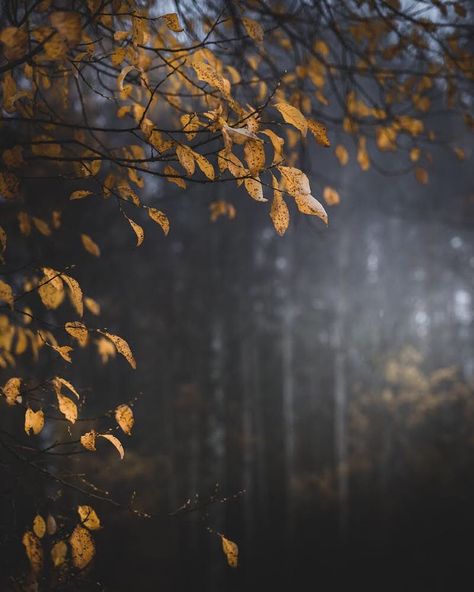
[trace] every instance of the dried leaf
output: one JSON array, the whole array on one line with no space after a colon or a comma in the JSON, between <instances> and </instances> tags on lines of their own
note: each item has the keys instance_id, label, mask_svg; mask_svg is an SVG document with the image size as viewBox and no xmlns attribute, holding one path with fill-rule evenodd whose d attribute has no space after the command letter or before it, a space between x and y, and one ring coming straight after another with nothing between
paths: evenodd
<instances>
[{"instance_id":1,"label":"dried leaf","mask_svg":"<svg viewBox=\"0 0 474 592\"><path fill-rule=\"evenodd\" d=\"M101 437L107 439L117 450L122 460L124 457L124 449L119 439L114 436L110 434L97 434L98 437Z\"/></svg>"},{"instance_id":2,"label":"dried leaf","mask_svg":"<svg viewBox=\"0 0 474 592\"><path fill-rule=\"evenodd\" d=\"M166 215L162 211L149 207L148 210L149 217L155 222L160 225L165 235L167 235L169 231L170 226L169 221Z\"/></svg>"},{"instance_id":3,"label":"dried leaf","mask_svg":"<svg viewBox=\"0 0 474 592\"><path fill-rule=\"evenodd\" d=\"M17 401L21 401L20 391L21 383L21 379L17 377L11 377L5 384L2 389L8 405L13 406Z\"/></svg>"},{"instance_id":4,"label":"dried leaf","mask_svg":"<svg viewBox=\"0 0 474 592\"><path fill-rule=\"evenodd\" d=\"M77 407L75 403L70 399L58 391L56 394L59 406L59 409L68 421L74 424L77 419L78 413Z\"/></svg>"},{"instance_id":5,"label":"dried leaf","mask_svg":"<svg viewBox=\"0 0 474 592\"><path fill-rule=\"evenodd\" d=\"M69 543L71 547L71 552L73 564L75 567L82 570L91 562L95 554L95 545L89 530L79 525L77 525L74 530L69 539Z\"/></svg>"},{"instance_id":6,"label":"dried leaf","mask_svg":"<svg viewBox=\"0 0 474 592\"><path fill-rule=\"evenodd\" d=\"M238 548L237 544L221 535L220 534L221 538L223 551L226 556L227 560L229 566L235 568L238 566Z\"/></svg>"},{"instance_id":7,"label":"dried leaf","mask_svg":"<svg viewBox=\"0 0 474 592\"><path fill-rule=\"evenodd\" d=\"M163 18L168 28L169 29L174 32L182 32L184 29L180 26L178 15L175 13L167 13L169 14L162 15L161 19L162 18Z\"/></svg>"},{"instance_id":8,"label":"dried leaf","mask_svg":"<svg viewBox=\"0 0 474 592\"><path fill-rule=\"evenodd\" d=\"M97 244L95 243L91 237L86 234L81 234L81 240L84 247L86 251L93 255L93 256L98 257L100 256L100 250Z\"/></svg>"},{"instance_id":9,"label":"dried leaf","mask_svg":"<svg viewBox=\"0 0 474 592\"><path fill-rule=\"evenodd\" d=\"M242 18L242 22L244 26L249 37L255 41L259 44L263 43L264 32L260 24L256 21L247 17Z\"/></svg>"},{"instance_id":10,"label":"dried leaf","mask_svg":"<svg viewBox=\"0 0 474 592\"><path fill-rule=\"evenodd\" d=\"M51 551L51 559L53 563L54 567L58 567L62 565L65 561L67 553L67 544L62 540L57 542L52 546Z\"/></svg>"},{"instance_id":11,"label":"dried leaf","mask_svg":"<svg viewBox=\"0 0 474 592\"><path fill-rule=\"evenodd\" d=\"M44 414L42 410L39 410L35 412L30 408L27 408L25 412L25 417L24 426L25 432L29 435L31 435L31 431L35 435L39 434L42 430L44 426Z\"/></svg>"},{"instance_id":12,"label":"dried leaf","mask_svg":"<svg viewBox=\"0 0 474 592\"><path fill-rule=\"evenodd\" d=\"M134 423L134 418L132 409L126 404L121 404L116 408L115 413L115 418L117 422L120 427L127 435L131 435L131 431L133 427Z\"/></svg>"},{"instance_id":13,"label":"dried leaf","mask_svg":"<svg viewBox=\"0 0 474 592\"><path fill-rule=\"evenodd\" d=\"M86 449L90 451L96 451L96 441L97 433L95 430L91 430L80 437L80 441L82 446Z\"/></svg>"},{"instance_id":14,"label":"dried leaf","mask_svg":"<svg viewBox=\"0 0 474 592\"><path fill-rule=\"evenodd\" d=\"M71 383L62 377L56 376L53 380L54 387L56 393L61 391L61 385L62 385L69 389L77 398L78 399L80 399L80 395Z\"/></svg>"},{"instance_id":15,"label":"dried leaf","mask_svg":"<svg viewBox=\"0 0 474 592\"><path fill-rule=\"evenodd\" d=\"M140 246L143 242L144 238L144 231L142 227L130 218L124 214L126 219L127 219L134 232L136 236L137 241L136 246Z\"/></svg>"},{"instance_id":16,"label":"dried leaf","mask_svg":"<svg viewBox=\"0 0 474 592\"><path fill-rule=\"evenodd\" d=\"M46 524L42 516L38 514L39 515L36 515L33 521L33 531L36 536L41 539L45 535L46 531Z\"/></svg>"},{"instance_id":17,"label":"dried leaf","mask_svg":"<svg viewBox=\"0 0 474 592\"><path fill-rule=\"evenodd\" d=\"M25 548L26 553L30 563L32 571L36 574L40 573L42 569L43 565L43 552L39 538L31 531L26 531L23 536L22 542Z\"/></svg>"},{"instance_id":18,"label":"dried leaf","mask_svg":"<svg viewBox=\"0 0 474 592\"><path fill-rule=\"evenodd\" d=\"M92 195L92 191L86 190L77 190L73 192L72 192L69 198L71 200L77 200L82 199L90 195Z\"/></svg>"},{"instance_id":19,"label":"dried leaf","mask_svg":"<svg viewBox=\"0 0 474 592\"><path fill-rule=\"evenodd\" d=\"M245 187L250 196L257 201L264 202L268 201L263 196L263 188L260 180L258 176L255 178L245 178L244 183Z\"/></svg>"},{"instance_id":20,"label":"dried leaf","mask_svg":"<svg viewBox=\"0 0 474 592\"><path fill-rule=\"evenodd\" d=\"M105 331L98 331L112 341L115 346L116 350L126 359L133 369L136 369L136 362L130 348L128 344L124 339L119 336L109 333Z\"/></svg>"},{"instance_id":21,"label":"dried leaf","mask_svg":"<svg viewBox=\"0 0 474 592\"><path fill-rule=\"evenodd\" d=\"M279 102L273 106L279 111L283 118L285 122L290 124L299 129L303 136L306 136L308 127L308 123L306 119L299 109L285 102Z\"/></svg>"},{"instance_id":22,"label":"dried leaf","mask_svg":"<svg viewBox=\"0 0 474 592\"><path fill-rule=\"evenodd\" d=\"M318 122L313 120L308 120L308 127L310 131L313 135L316 141L321 145L325 147L329 147L330 143L329 139L327 135L327 131L325 126Z\"/></svg>"},{"instance_id":23,"label":"dried leaf","mask_svg":"<svg viewBox=\"0 0 474 592\"><path fill-rule=\"evenodd\" d=\"M338 193L334 188L327 186L325 186L323 192L323 197L327 204L331 206L336 205L340 203L340 197Z\"/></svg>"},{"instance_id":24,"label":"dried leaf","mask_svg":"<svg viewBox=\"0 0 474 592\"><path fill-rule=\"evenodd\" d=\"M82 322L76 321L71 322L67 322L65 325L65 331L70 335L76 339L81 346L85 346L87 343L89 334L86 326Z\"/></svg>"},{"instance_id":25,"label":"dried leaf","mask_svg":"<svg viewBox=\"0 0 474 592\"><path fill-rule=\"evenodd\" d=\"M79 505L77 509L81 521L83 526L90 530L97 530L101 528L101 524L99 518L94 510L91 506L87 505Z\"/></svg>"},{"instance_id":26,"label":"dried leaf","mask_svg":"<svg viewBox=\"0 0 474 592\"><path fill-rule=\"evenodd\" d=\"M82 290L78 282L73 278L63 273L61 277L64 282L68 288L69 292L69 296L71 303L78 314L81 318L83 314L83 295Z\"/></svg>"},{"instance_id":27,"label":"dried leaf","mask_svg":"<svg viewBox=\"0 0 474 592\"><path fill-rule=\"evenodd\" d=\"M270 212L270 216L274 226L279 235L282 236L287 230L289 223L289 211L287 205L284 200L281 191L279 190L278 183L273 174L272 176L272 184L274 191L274 195Z\"/></svg>"},{"instance_id":28,"label":"dried leaf","mask_svg":"<svg viewBox=\"0 0 474 592\"><path fill-rule=\"evenodd\" d=\"M2 280L0 280L0 301L3 301L10 305L10 307L13 307L14 302L14 298L13 293L11 286Z\"/></svg>"}]
</instances>

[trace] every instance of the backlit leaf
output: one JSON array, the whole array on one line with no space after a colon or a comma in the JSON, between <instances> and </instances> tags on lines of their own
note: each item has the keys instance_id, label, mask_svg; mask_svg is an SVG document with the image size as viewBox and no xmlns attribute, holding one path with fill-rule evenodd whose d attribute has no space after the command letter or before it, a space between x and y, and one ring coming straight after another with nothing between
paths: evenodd
<instances>
[{"instance_id":1,"label":"backlit leaf","mask_svg":"<svg viewBox=\"0 0 474 592\"><path fill-rule=\"evenodd\" d=\"M229 566L235 568L238 566L238 552L239 552L237 544L221 535L222 547L223 551L226 556L227 560Z\"/></svg>"},{"instance_id":2,"label":"backlit leaf","mask_svg":"<svg viewBox=\"0 0 474 592\"><path fill-rule=\"evenodd\" d=\"M40 540L34 533L30 531L26 531L23 536L22 541L33 572L37 574L41 572L43 565L43 551Z\"/></svg>"},{"instance_id":3,"label":"backlit leaf","mask_svg":"<svg viewBox=\"0 0 474 592\"><path fill-rule=\"evenodd\" d=\"M77 509L81 522L83 526L90 530L95 530L100 529L101 525L99 518L94 510L91 506L87 505L79 505Z\"/></svg>"},{"instance_id":4,"label":"backlit leaf","mask_svg":"<svg viewBox=\"0 0 474 592\"><path fill-rule=\"evenodd\" d=\"M100 250L98 246L89 235L85 234L81 234L81 240L84 247L86 251L93 255L93 256L98 257L100 256Z\"/></svg>"},{"instance_id":5,"label":"backlit leaf","mask_svg":"<svg viewBox=\"0 0 474 592\"><path fill-rule=\"evenodd\" d=\"M290 124L299 129L303 136L306 136L308 127L308 123L306 119L299 109L285 102L280 102L273 105L281 114L285 122Z\"/></svg>"},{"instance_id":6,"label":"backlit leaf","mask_svg":"<svg viewBox=\"0 0 474 592\"><path fill-rule=\"evenodd\" d=\"M131 350L128 344L122 337L109 333L105 331L98 331L107 337L114 345L117 351L126 359L133 369L136 369L136 362L133 355Z\"/></svg>"},{"instance_id":7,"label":"backlit leaf","mask_svg":"<svg viewBox=\"0 0 474 592\"><path fill-rule=\"evenodd\" d=\"M69 543L71 548L71 553L73 565L78 569L83 570L91 562L95 555L95 545L89 530L79 525L77 525L74 530L69 539Z\"/></svg>"},{"instance_id":8,"label":"backlit leaf","mask_svg":"<svg viewBox=\"0 0 474 592\"><path fill-rule=\"evenodd\" d=\"M25 432L30 436L32 432L35 435L39 434L42 430L44 426L44 414L42 410L34 411L30 408L27 408L25 412L25 417L24 426Z\"/></svg>"},{"instance_id":9,"label":"backlit leaf","mask_svg":"<svg viewBox=\"0 0 474 592\"><path fill-rule=\"evenodd\" d=\"M107 439L117 450L122 460L124 457L124 449L121 443L118 438L110 434L97 434L98 437L101 437Z\"/></svg>"},{"instance_id":10,"label":"backlit leaf","mask_svg":"<svg viewBox=\"0 0 474 592\"><path fill-rule=\"evenodd\" d=\"M160 225L165 235L167 235L169 231L170 226L169 221L166 215L161 211L154 208L148 208L148 213L150 218L155 222Z\"/></svg>"},{"instance_id":11,"label":"backlit leaf","mask_svg":"<svg viewBox=\"0 0 474 592\"><path fill-rule=\"evenodd\" d=\"M126 404L120 404L115 410L115 418L117 422L120 427L127 435L131 435L131 431L133 427L134 423L134 418L132 409Z\"/></svg>"}]
</instances>

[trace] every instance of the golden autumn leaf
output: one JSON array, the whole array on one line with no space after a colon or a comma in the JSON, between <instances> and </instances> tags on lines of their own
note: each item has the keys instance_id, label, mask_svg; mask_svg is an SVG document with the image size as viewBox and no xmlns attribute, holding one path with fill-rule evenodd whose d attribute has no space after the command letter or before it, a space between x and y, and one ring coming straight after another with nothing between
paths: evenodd
<instances>
[{"instance_id":1,"label":"golden autumn leaf","mask_svg":"<svg viewBox=\"0 0 474 592\"><path fill-rule=\"evenodd\" d=\"M61 391L61 385L65 386L65 387L77 397L77 399L81 399L79 394L73 385L67 380L61 377L57 376L53 378L53 382L54 388L56 393Z\"/></svg>"},{"instance_id":2,"label":"golden autumn leaf","mask_svg":"<svg viewBox=\"0 0 474 592\"><path fill-rule=\"evenodd\" d=\"M46 525L45 521L42 516L38 514L38 515L35 516L33 520L33 524L32 528L34 533L39 539L43 538L46 532Z\"/></svg>"},{"instance_id":3,"label":"golden autumn leaf","mask_svg":"<svg viewBox=\"0 0 474 592\"><path fill-rule=\"evenodd\" d=\"M22 542L25 548L26 554L29 560L32 571L36 574L40 573L42 569L43 565L43 551L40 540L34 533L30 531L26 531L23 536Z\"/></svg>"},{"instance_id":4,"label":"golden autumn leaf","mask_svg":"<svg viewBox=\"0 0 474 592\"><path fill-rule=\"evenodd\" d=\"M314 137L317 143L325 147L330 147L330 141L327 135L326 127L322 124L314 120L309 119L307 120L308 128Z\"/></svg>"},{"instance_id":5,"label":"golden autumn leaf","mask_svg":"<svg viewBox=\"0 0 474 592\"><path fill-rule=\"evenodd\" d=\"M166 25L171 31L176 32L182 32L184 29L180 26L178 15L175 13L167 13L161 17L165 21Z\"/></svg>"},{"instance_id":6,"label":"golden autumn leaf","mask_svg":"<svg viewBox=\"0 0 474 592\"><path fill-rule=\"evenodd\" d=\"M169 221L166 215L161 211L157 209L149 207L148 210L148 214L151 219L161 227L165 235L167 235L169 231L170 226Z\"/></svg>"},{"instance_id":7,"label":"golden autumn leaf","mask_svg":"<svg viewBox=\"0 0 474 592\"><path fill-rule=\"evenodd\" d=\"M52 546L51 551L51 559L54 567L58 567L62 565L65 561L67 554L68 549L66 542L61 540L57 542Z\"/></svg>"},{"instance_id":8,"label":"golden autumn leaf","mask_svg":"<svg viewBox=\"0 0 474 592\"><path fill-rule=\"evenodd\" d=\"M333 206L331 205L336 205L340 203L340 197L338 192L333 188L329 186L325 186L323 192L323 197L327 204Z\"/></svg>"},{"instance_id":9,"label":"golden autumn leaf","mask_svg":"<svg viewBox=\"0 0 474 592\"><path fill-rule=\"evenodd\" d=\"M252 176L258 175L265 166L265 155L263 143L259 138L258 140L250 139L245 142L244 147L244 153L245 159L248 165L249 171Z\"/></svg>"},{"instance_id":10,"label":"golden autumn leaf","mask_svg":"<svg viewBox=\"0 0 474 592\"><path fill-rule=\"evenodd\" d=\"M335 149L335 154L339 161L342 166L344 166L348 163L349 159L349 155L347 150L343 145L339 144L338 144Z\"/></svg>"},{"instance_id":11,"label":"golden autumn leaf","mask_svg":"<svg viewBox=\"0 0 474 592\"><path fill-rule=\"evenodd\" d=\"M244 179L244 185L247 191L251 197L257 201L264 202L268 201L263 196L263 189L262 184L258 176L254 178L249 177Z\"/></svg>"},{"instance_id":12,"label":"golden autumn leaf","mask_svg":"<svg viewBox=\"0 0 474 592\"><path fill-rule=\"evenodd\" d=\"M274 150L274 157L271 165L278 164L282 161L283 153L283 149L284 139L277 135L276 133L269 129L261 130L261 133L267 135L271 142Z\"/></svg>"},{"instance_id":13,"label":"golden autumn leaf","mask_svg":"<svg viewBox=\"0 0 474 592\"><path fill-rule=\"evenodd\" d=\"M50 19L53 26L58 32L60 36L67 40L71 44L76 44L80 42L82 32L80 14L76 12L68 11L58 11L51 14Z\"/></svg>"},{"instance_id":14,"label":"golden autumn leaf","mask_svg":"<svg viewBox=\"0 0 474 592\"><path fill-rule=\"evenodd\" d=\"M78 569L83 570L91 562L95 555L95 545L89 530L79 525L77 525L74 530L69 539L69 543L71 548L71 553L73 565Z\"/></svg>"},{"instance_id":15,"label":"golden autumn leaf","mask_svg":"<svg viewBox=\"0 0 474 592\"><path fill-rule=\"evenodd\" d=\"M13 292L11 286L2 280L0 280L0 301L7 302L5 303L9 304L12 308L14 303L14 299Z\"/></svg>"},{"instance_id":16,"label":"golden autumn leaf","mask_svg":"<svg viewBox=\"0 0 474 592\"><path fill-rule=\"evenodd\" d=\"M264 32L260 24L256 21L252 19L247 17L243 17L242 22L249 37L255 41L259 44L263 43Z\"/></svg>"},{"instance_id":17,"label":"golden autumn leaf","mask_svg":"<svg viewBox=\"0 0 474 592\"><path fill-rule=\"evenodd\" d=\"M285 102L280 102L273 105L279 111L283 118L285 122L289 123L295 127L301 132L303 136L306 136L308 128L308 123L305 117L300 110L293 106Z\"/></svg>"},{"instance_id":18,"label":"golden autumn leaf","mask_svg":"<svg viewBox=\"0 0 474 592\"><path fill-rule=\"evenodd\" d=\"M95 315L99 315L100 313L100 306L95 300L90 297L85 297L84 300L84 304L89 311L90 312Z\"/></svg>"},{"instance_id":19,"label":"golden autumn leaf","mask_svg":"<svg viewBox=\"0 0 474 592\"><path fill-rule=\"evenodd\" d=\"M60 392L56 392L59 408L59 409L68 421L74 424L77 419L78 414L78 410L76 404L70 399L64 395Z\"/></svg>"},{"instance_id":20,"label":"golden autumn leaf","mask_svg":"<svg viewBox=\"0 0 474 592\"><path fill-rule=\"evenodd\" d=\"M95 430L91 430L80 437L80 441L82 446L86 449L90 451L96 451L96 441L97 433Z\"/></svg>"},{"instance_id":21,"label":"golden autumn leaf","mask_svg":"<svg viewBox=\"0 0 474 592\"><path fill-rule=\"evenodd\" d=\"M92 195L92 191L86 190L76 190L71 193L69 199L72 200L77 200L82 199L89 196L90 195Z\"/></svg>"},{"instance_id":22,"label":"golden autumn leaf","mask_svg":"<svg viewBox=\"0 0 474 592\"><path fill-rule=\"evenodd\" d=\"M95 510L91 506L87 505L79 505L77 509L81 522L83 526L90 530L97 530L101 528L100 520Z\"/></svg>"},{"instance_id":23,"label":"golden autumn leaf","mask_svg":"<svg viewBox=\"0 0 474 592\"><path fill-rule=\"evenodd\" d=\"M125 218L126 218L135 234L137 241L135 246L139 246L143 243L144 239L144 231L142 227L140 225L124 214Z\"/></svg>"},{"instance_id":24,"label":"golden autumn leaf","mask_svg":"<svg viewBox=\"0 0 474 592\"><path fill-rule=\"evenodd\" d=\"M39 434L42 430L44 426L44 414L42 410L34 411L30 408L27 408L25 412L25 417L24 426L25 432L29 435L31 435L31 431L35 435Z\"/></svg>"},{"instance_id":25,"label":"golden autumn leaf","mask_svg":"<svg viewBox=\"0 0 474 592\"><path fill-rule=\"evenodd\" d=\"M176 169L170 165L165 166L163 171L166 178L170 183L174 183L179 187L185 189L186 185L185 181L181 177L181 176Z\"/></svg>"},{"instance_id":26,"label":"golden autumn leaf","mask_svg":"<svg viewBox=\"0 0 474 592\"><path fill-rule=\"evenodd\" d=\"M283 198L282 192L279 189L278 183L273 174L272 177L272 184L274 191L274 195L270 212L270 217L273 223L275 229L281 237L285 233L288 227L290 217L288 208Z\"/></svg>"},{"instance_id":27,"label":"golden autumn leaf","mask_svg":"<svg viewBox=\"0 0 474 592\"><path fill-rule=\"evenodd\" d=\"M74 351L73 350L73 348L69 346L62 346L51 344L49 344L50 347L58 353L59 353L62 358L66 361L70 363L72 363L70 352Z\"/></svg>"},{"instance_id":28,"label":"golden autumn leaf","mask_svg":"<svg viewBox=\"0 0 474 592\"><path fill-rule=\"evenodd\" d=\"M105 331L98 331L102 334L108 338L114 345L116 349L127 361L133 369L136 369L136 362L133 355L129 345L122 337L109 333Z\"/></svg>"},{"instance_id":29,"label":"golden autumn leaf","mask_svg":"<svg viewBox=\"0 0 474 592\"><path fill-rule=\"evenodd\" d=\"M38 293L44 306L49 309L54 309L58 308L64 299L65 294L63 282L59 273L53 269L45 267L43 269L44 276L40 281L38 289Z\"/></svg>"},{"instance_id":30,"label":"golden autumn leaf","mask_svg":"<svg viewBox=\"0 0 474 592\"><path fill-rule=\"evenodd\" d=\"M69 298L73 307L76 311L81 318L83 314L83 295L82 290L78 282L73 278L65 274L61 274L61 278L68 288Z\"/></svg>"},{"instance_id":31,"label":"golden autumn leaf","mask_svg":"<svg viewBox=\"0 0 474 592\"><path fill-rule=\"evenodd\" d=\"M284 187L294 198L299 211L309 215L314 215L320 218L326 225L328 221L327 213L321 203L312 196L308 177L300 170L295 167L278 166L278 169L282 175L284 183Z\"/></svg>"},{"instance_id":32,"label":"golden autumn leaf","mask_svg":"<svg viewBox=\"0 0 474 592\"><path fill-rule=\"evenodd\" d=\"M7 405L14 405L17 401L21 401L20 391L21 383L21 379L18 377L12 377L6 382L2 389L4 395L6 399Z\"/></svg>"},{"instance_id":33,"label":"golden autumn leaf","mask_svg":"<svg viewBox=\"0 0 474 592\"><path fill-rule=\"evenodd\" d=\"M100 257L100 249L98 246L89 235L85 234L81 234L81 240L84 247L87 252L96 257Z\"/></svg>"},{"instance_id":34,"label":"golden autumn leaf","mask_svg":"<svg viewBox=\"0 0 474 592\"><path fill-rule=\"evenodd\" d=\"M207 178L211 181L215 179L215 174L213 165L209 161L205 156L196 152L193 153L194 158L198 166Z\"/></svg>"},{"instance_id":35,"label":"golden autumn leaf","mask_svg":"<svg viewBox=\"0 0 474 592\"><path fill-rule=\"evenodd\" d=\"M225 555L229 566L235 568L238 566L238 552L239 552L237 544L221 535L220 534L222 544L222 548Z\"/></svg>"},{"instance_id":36,"label":"golden autumn leaf","mask_svg":"<svg viewBox=\"0 0 474 592\"><path fill-rule=\"evenodd\" d=\"M88 341L88 336L89 336L87 327L81 322L77 321L67 322L64 327L66 332L77 340L80 346L85 346Z\"/></svg>"},{"instance_id":37,"label":"golden autumn leaf","mask_svg":"<svg viewBox=\"0 0 474 592\"><path fill-rule=\"evenodd\" d=\"M115 418L117 422L120 427L127 435L131 435L131 431L133 427L134 423L134 417L132 409L126 404L120 404L115 410Z\"/></svg>"},{"instance_id":38,"label":"golden autumn leaf","mask_svg":"<svg viewBox=\"0 0 474 592\"><path fill-rule=\"evenodd\" d=\"M125 452L123 447L119 439L116 437L110 434L97 434L97 437L101 437L108 440L111 444L115 447L119 454L121 459L123 460Z\"/></svg>"},{"instance_id":39,"label":"golden autumn leaf","mask_svg":"<svg viewBox=\"0 0 474 592\"><path fill-rule=\"evenodd\" d=\"M193 175L195 171L195 162L193 150L188 147L184 145L178 145L176 148L176 154L181 165L186 171L189 175Z\"/></svg>"}]
</instances>

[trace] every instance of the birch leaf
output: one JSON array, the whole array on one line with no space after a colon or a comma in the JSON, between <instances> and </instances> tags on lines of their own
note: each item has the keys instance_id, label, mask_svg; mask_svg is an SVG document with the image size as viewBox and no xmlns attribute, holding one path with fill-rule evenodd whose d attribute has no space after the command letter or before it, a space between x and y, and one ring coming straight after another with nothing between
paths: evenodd
<instances>
[{"instance_id":1,"label":"birch leaf","mask_svg":"<svg viewBox=\"0 0 474 592\"><path fill-rule=\"evenodd\" d=\"M244 26L246 31L250 38L260 44L263 42L264 32L260 24L256 21L247 17L242 18L242 22Z\"/></svg>"},{"instance_id":2,"label":"birch leaf","mask_svg":"<svg viewBox=\"0 0 474 592\"><path fill-rule=\"evenodd\" d=\"M123 460L124 456L124 449L119 439L114 436L110 434L97 434L98 437L101 437L106 439L115 447L119 454L121 459Z\"/></svg>"},{"instance_id":3,"label":"birch leaf","mask_svg":"<svg viewBox=\"0 0 474 592\"><path fill-rule=\"evenodd\" d=\"M303 136L306 136L308 127L308 123L306 119L299 109L285 102L280 102L273 105L280 113L283 117L284 121L292 125L296 128L301 132Z\"/></svg>"},{"instance_id":4,"label":"birch leaf","mask_svg":"<svg viewBox=\"0 0 474 592\"><path fill-rule=\"evenodd\" d=\"M115 413L115 418L117 422L120 427L127 435L131 435L131 431L133 427L134 423L134 418L132 409L126 404L121 404L116 408Z\"/></svg>"},{"instance_id":5,"label":"birch leaf","mask_svg":"<svg viewBox=\"0 0 474 592\"><path fill-rule=\"evenodd\" d=\"M82 446L86 449L90 451L96 451L96 441L97 433L95 430L91 430L80 437L80 441Z\"/></svg>"},{"instance_id":6,"label":"birch leaf","mask_svg":"<svg viewBox=\"0 0 474 592\"><path fill-rule=\"evenodd\" d=\"M316 121L308 119L308 127L318 144L319 144L325 147L330 147L330 142L327 133L326 127L320 123Z\"/></svg>"},{"instance_id":7,"label":"birch leaf","mask_svg":"<svg viewBox=\"0 0 474 592\"><path fill-rule=\"evenodd\" d=\"M161 16L164 20L168 29L169 29L174 32L182 32L184 29L180 26L178 15L175 13L169 13Z\"/></svg>"},{"instance_id":8,"label":"birch leaf","mask_svg":"<svg viewBox=\"0 0 474 592\"><path fill-rule=\"evenodd\" d=\"M71 193L69 199L72 200L77 200L82 199L89 196L90 195L92 195L92 191L86 190L76 190Z\"/></svg>"},{"instance_id":9,"label":"birch leaf","mask_svg":"<svg viewBox=\"0 0 474 592\"><path fill-rule=\"evenodd\" d=\"M270 212L270 216L274 226L279 235L282 236L287 230L289 223L289 211L287 205L284 200L282 193L279 189L277 179L272 174L272 184L274 191L274 195Z\"/></svg>"},{"instance_id":10,"label":"birch leaf","mask_svg":"<svg viewBox=\"0 0 474 592\"><path fill-rule=\"evenodd\" d=\"M169 221L166 215L161 211L157 209L153 208L148 208L148 214L151 219L156 223L160 225L165 235L167 235L169 231L170 226Z\"/></svg>"},{"instance_id":11,"label":"birch leaf","mask_svg":"<svg viewBox=\"0 0 474 592\"><path fill-rule=\"evenodd\" d=\"M195 162L193 152L189 147L182 145L178 145L176 148L176 154L181 165L186 171L190 176L194 174L195 170Z\"/></svg>"},{"instance_id":12,"label":"birch leaf","mask_svg":"<svg viewBox=\"0 0 474 592\"><path fill-rule=\"evenodd\" d=\"M133 369L136 369L136 362L133 355L131 350L128 344L124 339L117 335L111 334L105 331L98 331L107 337L114 344L116 349L127 361Z\"/></svg>"},{"instance_id":13,"label":"birch leaf","mask_svg":"<svg viewBox=\"0 0 474 592\"><path fill-rule=\"evenodd\" d=\"M77 525L74 530L69 539L69 543L71 547L71 552L73 564L75 567L81 570L85 568L92 560L95 554L95 547L94 542L90 533L87 529L79 525Z\"/></svg>"},{"instance_id":14,"label":"birch leaf","mask_svg":"<svg viewBox=\"0 0 474 592\"><path fill-rule=\"evenodd\" d=\"M244 183L245 187L250 196L257 201L264 202L268 201L263 196L263 188L259 178L257 177L256 179L252 178L245 178Z\"/></svg>"},{"instance_id":15,"label":"birch leaf","mask_svg":"<svg viewBox=\"0 0 474 592\"><path fill-rule=\"evenodd\" d=\"M83 295L82 290L78 282L73 278L63 273L61 277L64 282L68 288L69 292L69 296L72 306L81 318L83 314Z\"/></svg>"},{"instance_id":16,"label":"birch leaf","mask_svg":"<svg viewBox=\"0 0 474 592\"><path fill-rule=\"evenodd\" d=\"M221 535L220 534L221 538L223 551L226 556L227 560L229 566L235 568L238 566L238 548L237 544Z\"/></svg>"},{"instance_id":17,"label":"birch leaf","mask_svg":"<svg viewBox=\"0 0 474 592\"><path fill-rule=\"evenodd\" d=\"M144 231L142 227L130 218L124 214L129 223L133 230L136 236L137 241L136 246L140 246L143 242L144 238Z\"/></svg>"},{"instance_id":18,"label":"birch leaf","mask_svg":"<svg viewBox=\"0 0 474 592\"><path fill-rule=\"evenodd\" d=\"M87 327L82 323L78 321L71 322L67 322L65 325L65 331L77 340L80 346L84 346L87 344L89 335Z\"/></svg>"},{"instance_id":19,"label":"birch leaf","mask_svg":"<svg viewBox=\"0 0 474 592\"><path fill-rule=\"evenodd\" d=\"M38 514L39 515L36 515L33 521L33 531L36 536L40 539L43 538L46 532L46 525L45 521L42 516Z\"/></svg>"},{"instance_id":20,"label":"birch leaf","mask_svg":"<svg viewBox=\"0 0 474 592\"><path fill-rule=\"evenodd\" d=\"M52 546L51 551L51 559L53 563L54 567L58 567L64 563L66 558L67 552L67 544L63 541L58 541Z\"/></svg>"},{"instance_id":21,"label":"birch leaf","mask_svg":"<svg viewBox=\"0 0 474 592\"><path fill-rule=\"evenodd\" d=\"M70 399L61 393L57 391L57 397L59 409L68 421L74 424L77 419L78 413L77 407L75 403Z\"/></svg>"},{"instance_id":22,"label":"birch leaf","mask_svg":"<svg viewBox=\"0 0 474 592\"><path fill-rule=\"evenodd\" d=\"M2 280L0 280L0 301L3 301L7 303L11 307L13 307L14 302L14 298L13 293L11 286Z\"/></svg>"},{"instance_id":23,"label":"birch leaf","mask_svg":"<svg viewBox=\"0 0 474 592\"><path fill-rule=\"evenodd\" d=\"M79 505L77 509L79 515L83 526L90 530L97 530L101 528L101 524L98 516L95 511L91 506L87 505Z\"/></svg>"},{"instance_id":24,"label":"birch leaf","mask_svg":"<svg viewBox=\"0 0 474 592\"><path fill-rule=\"evenodd\" d=\"M323 192L323 197L327 204L331 206L336 205L340 203L340 197L338 192L333 188L329 186L325 186Z\"/></svg>"},{"instance_id":25,"label":"birch leaf","mask_svg":"<svg viewBox=\"0 0 474 592\"><path fill-rule=\"evenodd\" d=\"M85 234L81 234L81 240L84 247L87 252L96 257L100 257L100 249L98 246L89 235Z\"/></svg>"},{"instance_id":26,"label":"birch leaf","mask_svg":"<svg viewBox=\"0 0 474 592\"><path fill-rule=\"evenodd\" d=\"M22 542L25 548L26 553L30 563L32 571L36 574L40 573L42 569L43 565L43 552L40 540L34 533L30 531L26 531L23 536Z\"/></svg>"},{"instance_id":27,"label":"birch leaf","mask_svg":"<svg viewBox=\"0 0 474 592\"><path fill-rule=\"evenodd\" d=\"M30 408L27 408L25 412L25 417L24 426L25 432L29 435L31 435L31 431L35 435L39 434L42 430L44 426L44 414L42 410L34 411Z\"/></svg>"},{"instance_id":28,"label":"birch leaf","mask_svg":"<svg viewBox=\"0 0 474 592\"><path fill-rule=\"evenodd\" d=\"M5 384L2 389L4 395L6 399L7 404L11 406L21 399L20 395L21 379L17 377L11 377Z\"/></svg>"},{"instance_id":29,"label":"birch leaf","mask_svg":"<svg viewBox=\"0 0 474 592\"><path fill-rule=\"evenodd\" d=\"M55 392L59 392L61 390L61 386L59 385L62 385L69 389L77 398L78 399L80 399L80 395L71 383L62 377L56 376L53 380L54 385L55 389Z\"/></svg>"}]
</instances>

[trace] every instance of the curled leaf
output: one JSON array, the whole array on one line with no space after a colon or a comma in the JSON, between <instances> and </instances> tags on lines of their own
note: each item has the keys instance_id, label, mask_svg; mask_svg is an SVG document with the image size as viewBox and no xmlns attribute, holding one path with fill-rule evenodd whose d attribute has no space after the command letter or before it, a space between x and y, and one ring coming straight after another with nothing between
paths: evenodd
<instances>
[{"instance_id":1,"label":"curled leaf","mask_svg":"<svg viewBox=\"0 0 474 592\"><path fill-rule=\"evenodd\" d=\"M126 404L121 404L116 408L115 413L115 418L117 422L120 427L127 435L131 435L131 431L133 427L134 423L134 418L132 409Z\"/></svg>"}]
</instances>

